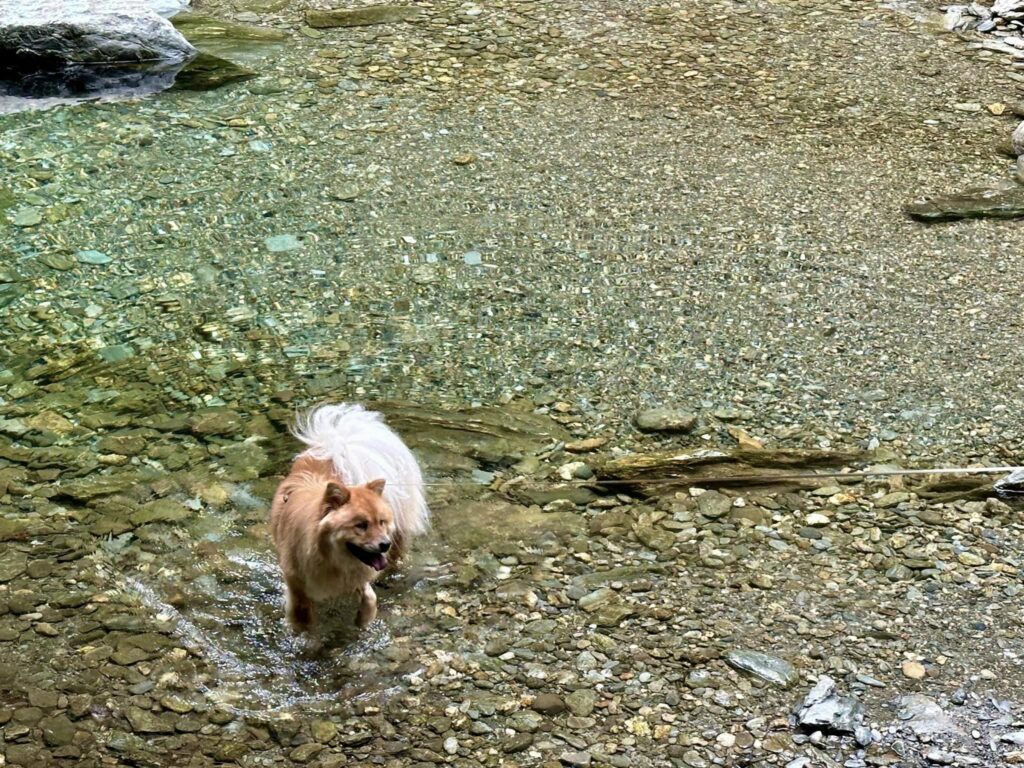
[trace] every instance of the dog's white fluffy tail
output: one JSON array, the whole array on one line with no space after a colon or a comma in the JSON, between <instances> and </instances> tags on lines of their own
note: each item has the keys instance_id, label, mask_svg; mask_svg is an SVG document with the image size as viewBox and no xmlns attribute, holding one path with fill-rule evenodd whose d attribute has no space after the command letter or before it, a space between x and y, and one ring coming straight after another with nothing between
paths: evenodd
<instances>
[{"instance_id":1,"label":"dog's white fluffy tail","mask_svg":"<svg viewBox=\"0 0 1024 768\"><path fill-rule=\"evenodd\" d=\"M407 538L424 533L429 524L429 511L425 498L422 475L419 465L407 446L384 422L381 413L369 411L356 404L320 405L298 419L293 432L296 438L309 446L305 454L317 459L330 461L345 484L357 485L381 478L386 480L384 496L394 513L396 529Z\"/></svg>"}]
</instances>

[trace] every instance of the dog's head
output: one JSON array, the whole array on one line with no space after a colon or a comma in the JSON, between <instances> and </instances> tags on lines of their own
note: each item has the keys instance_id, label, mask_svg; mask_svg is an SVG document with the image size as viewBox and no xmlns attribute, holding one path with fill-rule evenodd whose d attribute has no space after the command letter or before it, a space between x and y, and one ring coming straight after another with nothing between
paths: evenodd
<instances>
[{"instance_id":1,"label":"dog's head","mask_svg":"<svg viewBox=\"0 0 1024 768\"><path fill-rule=\"evenodd\" d=\"M341 553L345 553L377 571L385 570L388 563L387 553L391 546L394 529L393 512L382 496L385 481L381 479L357 486L345 486L332 482L327 485L322 502L321 518L319 525L321 540Z\"/></svg>"}]
</instances>

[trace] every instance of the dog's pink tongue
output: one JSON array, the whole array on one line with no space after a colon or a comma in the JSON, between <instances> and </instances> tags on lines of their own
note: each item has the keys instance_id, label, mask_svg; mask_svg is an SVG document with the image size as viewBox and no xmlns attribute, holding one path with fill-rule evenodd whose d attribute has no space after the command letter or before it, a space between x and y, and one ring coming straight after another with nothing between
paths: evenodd
<instances>
[{"instance_id":1,"label":"dog's pink tongue","mask_svg":"<svg viewBox=\"0 0 1024 768\"><path fill-rule=\"evenodd\" d=\"M387 565L387 560L386 556L382 554L378 554L371 559L370 564L376 571L383 571Z\"/></svg>"}]
</instances>

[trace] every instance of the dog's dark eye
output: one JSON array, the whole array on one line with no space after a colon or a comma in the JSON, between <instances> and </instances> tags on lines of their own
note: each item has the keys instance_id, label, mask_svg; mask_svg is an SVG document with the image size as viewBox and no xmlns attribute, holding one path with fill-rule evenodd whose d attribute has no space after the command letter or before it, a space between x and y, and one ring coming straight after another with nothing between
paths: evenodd
<instances>
[{"instance_id":1,"label":"dog's dark eye","mask_svg":"<svg viewBox=\"0 0 1024 768\"><path fill-rule=\"evenodd\" d=\"M361 531L366 531L368 528L368 523L365 521L361 521L356 524L356 528Z\"/></svg>"}]
</instances>

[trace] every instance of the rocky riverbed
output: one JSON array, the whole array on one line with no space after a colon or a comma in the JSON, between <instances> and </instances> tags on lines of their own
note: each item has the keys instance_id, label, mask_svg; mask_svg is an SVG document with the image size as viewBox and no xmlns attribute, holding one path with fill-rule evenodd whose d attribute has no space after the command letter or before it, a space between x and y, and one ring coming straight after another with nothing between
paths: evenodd
<instances>
[{"instance_id":1,"label":"rocky riverbed","mask_svg":"<svg viewBox=\"0 0 1024 768\"><path fill-rule=\"evenodd\" d=\"M205 38L257 76L207 92L188 91L0 116L0 336L0 765L377 765L764 766L987 765L1024 760L1019 662L1020 511L979 480L826 477L794 485L636 484L637 463L713 448L765 471L815 456L816 471L1021 462L1021 231L1012 223L980 220L924 227L905 218L900 204L924 192L989 186L1011 174L1012 160L996 149L1012 131L1017 73L945 34L935 6L776 0L652 5L531 1L420 4L361 26L334 26L328 3L222 0L193 3L196 14L264 29L258 51L205 27ZM349 605L331 613L326 652L310 655L285 632L266 530L266 502L294 446L284 429L294 407L325 398L378 401L426 465L436 529L381 594L382 620L362 637L348 629Z\"/></svg>"},{"instance_id":2,"label":"rocky riverbed","mask_svg":"<svg viewBox=\"0 0 1024 768\"><path fill-rule=\"evenodd\" d=\"M108 404L81 407L74 423L53 410L6 409L0 478L7 514L0 521L0 677L3 748L7 765L270 765L279 762L320 765L827 765L987 765L1020 758L1017 608L1022 587L1019 512L984 489L975 501L936 501L934 488L897 477L880 483L828 477L800 492L781 483L741 489L664 488L632 496L562 478L604 476L629 458L609 461L600 441L572 439L579 430L575 409L558 407L554 418L515 408L438 411L403 403L380 404L425 459L436 527L406 567L382 588L382 619L361 636L351 628L353 605L336 605L325 623L323 652L308 652L281 625L281 592L266 531L267 499L293 445L284 434L289 409L247 414L225 408L141 415ZM790 466L785 457L762 451L761 465Z\"/></svg>"}]
</instances>

